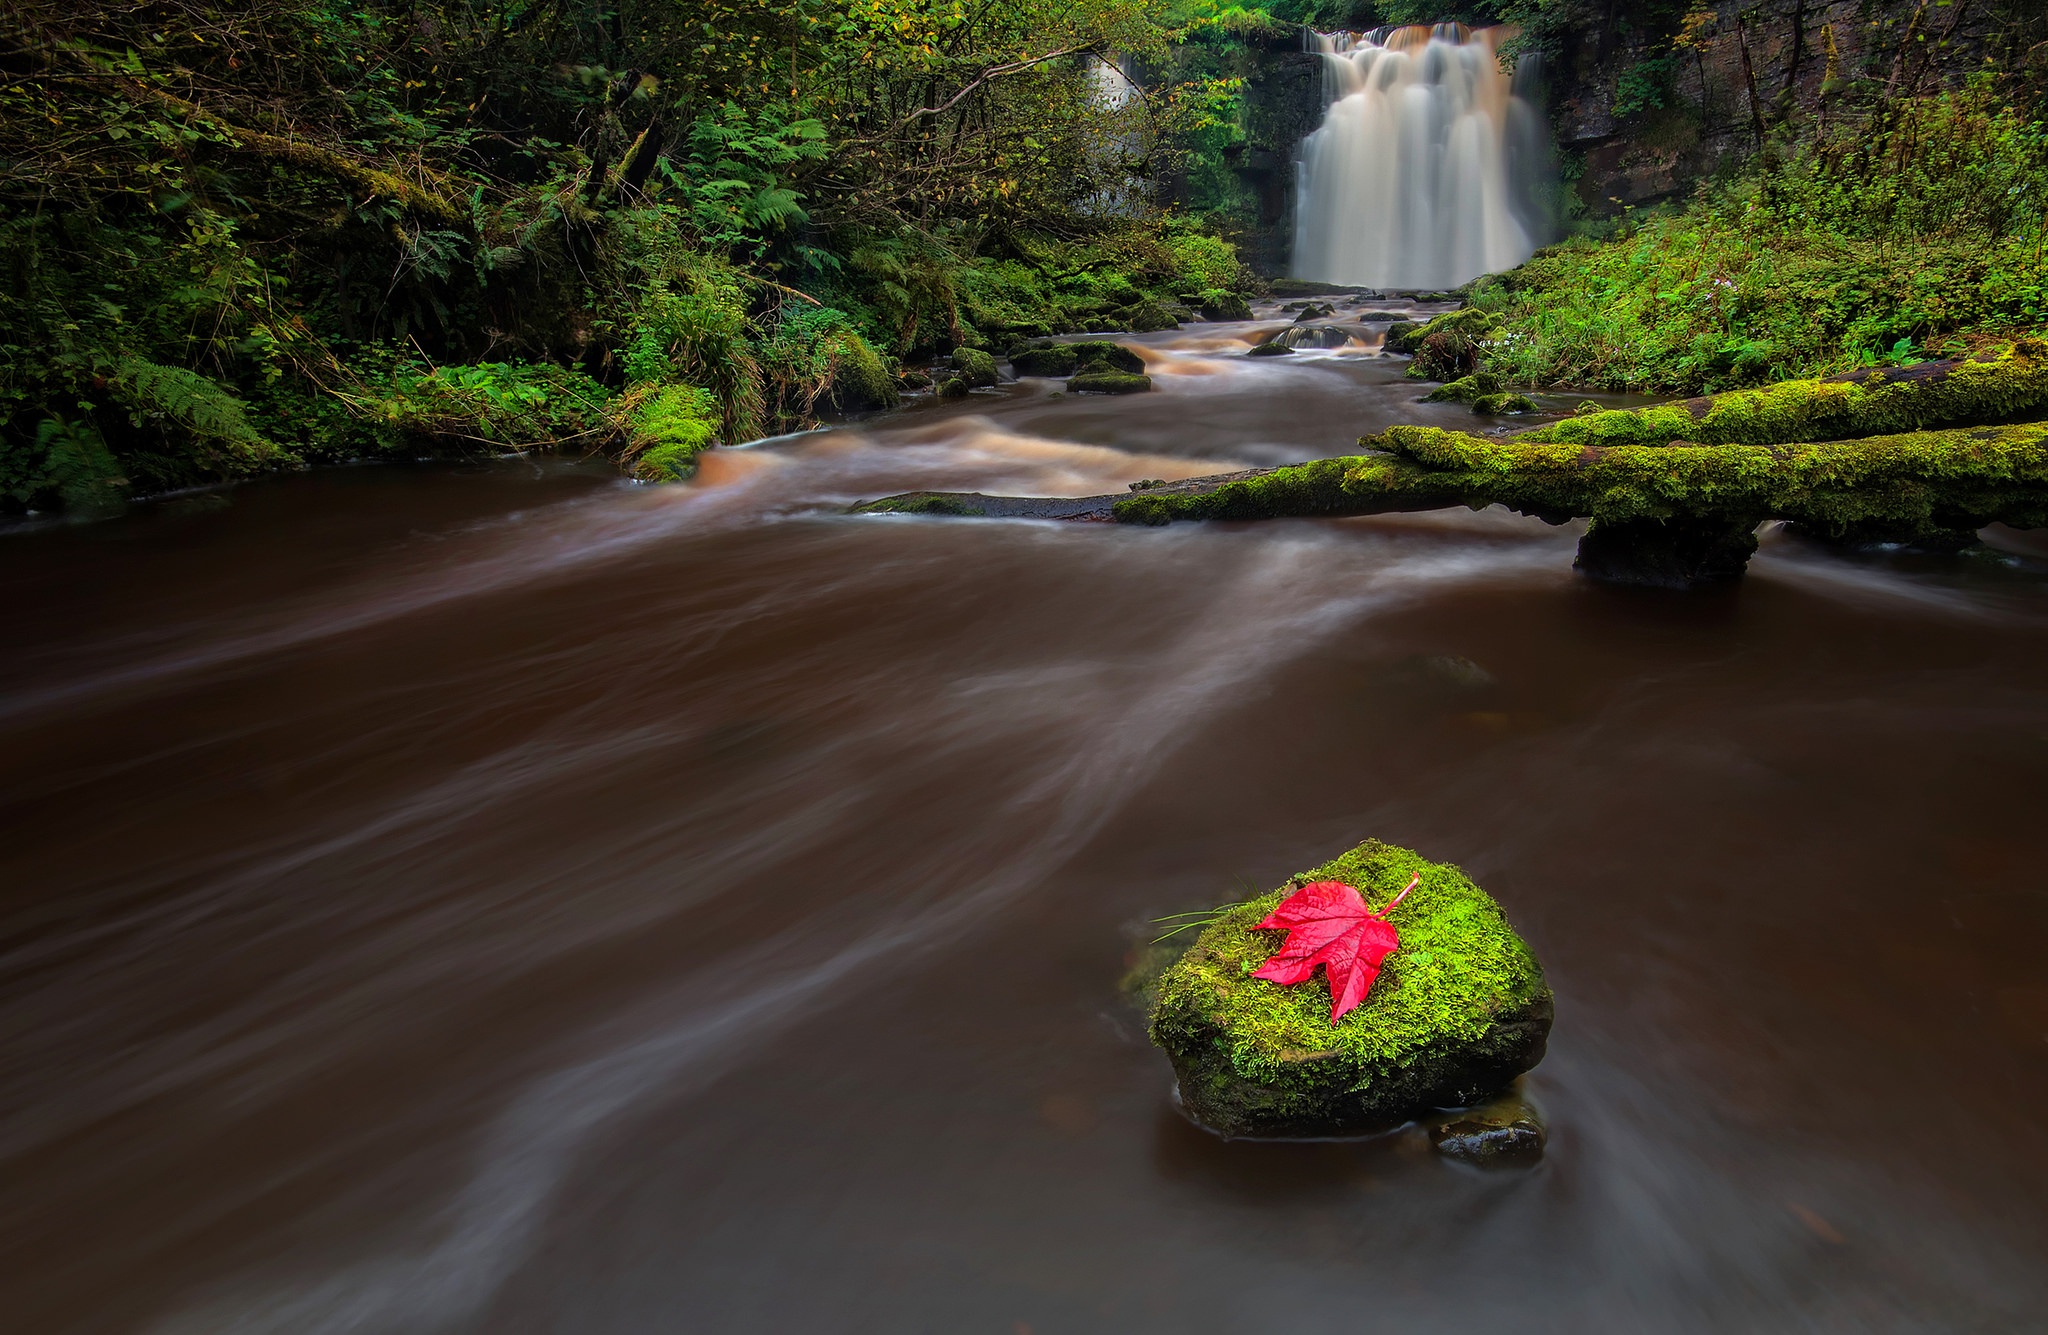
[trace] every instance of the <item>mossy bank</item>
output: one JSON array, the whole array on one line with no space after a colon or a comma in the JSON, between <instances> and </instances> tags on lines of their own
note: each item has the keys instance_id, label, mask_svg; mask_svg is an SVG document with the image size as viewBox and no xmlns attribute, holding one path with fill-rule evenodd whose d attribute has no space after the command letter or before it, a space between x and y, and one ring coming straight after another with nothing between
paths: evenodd
<instances>
[{"instance_id":1,"label":"mossy bank","mask_svg":"<svg viewBox=\"0 0 2048 1335\"><path fill-rule=\"evenodd\" d=\"M1501 1088L1542 1059L1554 1010L1538 961L1490 897L1454 866L1430 862L1414 852L1370 840L1324 865L1299 874L1279 889L1223 911L1159 980L1150 1033L1174 1063L1183 1106L1196 1121L1227 1136L1318 1136L1385 1129L1429 1108L1469 1104ZM1422 880L1391 917L1401 945L1384 963L1365 1004L1332 1024L1330 991L1321 973L1307 983L1284 986L1250 977L1275 951L1285 934L1254 928L1285 895L1312 881L1331 879L1354 885L1373 904L1385 903L1416 874Z\"/></svg>"}]
</instances>

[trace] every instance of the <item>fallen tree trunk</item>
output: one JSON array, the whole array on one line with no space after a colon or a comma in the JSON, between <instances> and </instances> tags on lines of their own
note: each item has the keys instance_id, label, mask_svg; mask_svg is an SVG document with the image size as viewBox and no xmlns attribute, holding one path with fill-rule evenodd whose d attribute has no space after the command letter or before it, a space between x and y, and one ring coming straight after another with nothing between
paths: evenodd
<instances>
[{"instance_id":1,"label":"fallen tree trunk","mask_svg":"<svg viewBox=\"0 0 2048 1335\"><path fill-rule=\"evenodd\" d=\"M1588 575L1611 582L1686 587L1740 577L1760 522L1780 518L1832 540L1954 544L1994 521L2022 528L2048 527L2048 422L1786 445L1585 446L1520 438L1496 440L1435 428L1402 426L1362 441L1372 453L1160 485L1137 493L1083 498L1014 498L965 493L910 493L857 507L860 511L1079 519L1158 525L1184 520L1356 515L1497 504L1559 524L1575 517L1592 520L1577 563Z\"/></svg>"}]
</instances>

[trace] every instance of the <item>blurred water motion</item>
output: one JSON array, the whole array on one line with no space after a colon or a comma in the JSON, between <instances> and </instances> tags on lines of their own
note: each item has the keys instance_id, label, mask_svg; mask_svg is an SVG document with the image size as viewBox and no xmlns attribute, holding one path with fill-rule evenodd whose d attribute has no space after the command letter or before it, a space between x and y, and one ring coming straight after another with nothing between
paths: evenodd
<instances>
[{"instance_id":1,"label":"blurred water motion","mask_svg":"<svg viewBox=\"0 0 2048 1335\"><path fill-rule=\"evenodd\" d=\"M1078 493L1331 451L1393 419L1436 420L1387 362L1253 363L1242 328L1208 352L1210 389L1091 401L1028 385L875 424L716 454L696 486L642 490L571 464L340 470L239 489L227 508L9 538L0 573L17 634L5 664L0 1266L9 1329L40 1332L1224 1330L1489 1327L1517 1331L2026 1329L2042 1304L2048 1150L2024 1129L2048 1092L2044 779L2048 779L2048 597L2025 559L1849 558L1774 536L1737 595L1678 599L1596 590L1571 577L1572 533L1495 512L1164 530L837 516L845 501L915 486ZM1362 1143L1226 1145L1183 1123L1119 979L1159 915L1236 898L1370 834L1461 863L1499 897L1547 963L1560 1005L1550 1057L1528 1082L1553 1138L1536 1170L1486 1175L1436 1161L1415 1132Z\"/></svg>"}]
</instances>

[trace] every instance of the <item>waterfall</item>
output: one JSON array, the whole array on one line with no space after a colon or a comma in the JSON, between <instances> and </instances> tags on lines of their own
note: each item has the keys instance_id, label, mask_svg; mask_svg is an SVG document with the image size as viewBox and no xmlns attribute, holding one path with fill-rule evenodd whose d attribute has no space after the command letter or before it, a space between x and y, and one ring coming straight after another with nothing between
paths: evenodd
<instances>
[{"instance_id":1,"label":"waterfall","mask_svg":"<svg viewBox=\"0 0 2048 1335\"><path fill-rule=\"evenodd\" d=\"M1296 277L1385 289L1447 289L1523 262L1548 236L1547 184L1552 175L1548 138L1533 86L1538 75L1533 57L1523 56L1512 77L1501 69L1496 53L1512 29L1444 25L1382 29L1370 34L1311 34L1324 66L1325 118L1301 144L1293 269Z\"/></svg>"}]
</instances>

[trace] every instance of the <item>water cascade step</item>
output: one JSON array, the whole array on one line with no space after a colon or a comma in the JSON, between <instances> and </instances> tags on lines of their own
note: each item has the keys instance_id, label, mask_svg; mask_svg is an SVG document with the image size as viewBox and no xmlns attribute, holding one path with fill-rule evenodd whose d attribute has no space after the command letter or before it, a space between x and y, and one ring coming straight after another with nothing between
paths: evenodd
<instances>
[{"instance_id":1,"label":"water cascade step","mask_svg":"<svg viewBox=\"0 0 2048 1335\"><path fill-rule=\"evenodd\" d=\"M1520 56L1511 75L1500 66L1499 51L1515 30L1444 25L1386 28L1367 34L1309 34L1323 59L1326 118L1302 143L1292 269L1296 278L1393 290L1451 289L1480 275L1517 266L1548 238L1554 169L1535 86L1540 75L1535 55Z\"/></svg>"}]
</instances>

